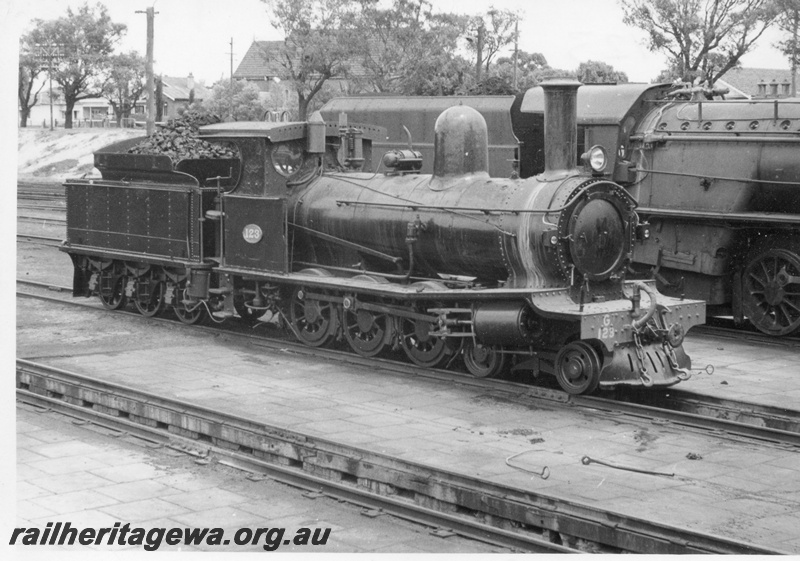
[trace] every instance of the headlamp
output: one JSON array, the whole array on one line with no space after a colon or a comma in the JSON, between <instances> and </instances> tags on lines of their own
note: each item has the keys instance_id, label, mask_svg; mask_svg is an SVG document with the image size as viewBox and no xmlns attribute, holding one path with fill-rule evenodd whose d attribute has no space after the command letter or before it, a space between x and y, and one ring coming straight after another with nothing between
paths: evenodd
<instances>
[{"instance_id":1,"label":"headlamp","mask_svg":"<svg viewBox=\"0 0 800 561\"><path fill-rule=\"evenodd\" d=\"M596 145L583 154L581 158L585 165L589 167L593 173L600 173L604 171L607 165L608 159L605 149L602 146Z\"/></svg>"}]
</instances>

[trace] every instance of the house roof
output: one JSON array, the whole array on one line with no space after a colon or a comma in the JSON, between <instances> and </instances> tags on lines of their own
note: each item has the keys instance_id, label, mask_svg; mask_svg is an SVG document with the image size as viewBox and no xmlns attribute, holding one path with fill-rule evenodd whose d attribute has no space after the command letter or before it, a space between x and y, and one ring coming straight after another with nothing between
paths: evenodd
<instances>
[{"instance_id":1,"label":"house roof","mask_svg":"<svg viewBox=\"0 0 800 561\"><path fill-rule=\"evenodd\" d=\"M740 68L727 71L719 81L725 83L749 96L754 97L759 95L758 86L759 83L765 83L769 84L775 82L779 84L786 83L791 83L791 72L787 69Z\"/></svg>"},{"instance_id":2,"label":"house roof","mask_svg":"<svg viewBox=\"0 0 800 561\"><path fill-rule=\"evenodd\" d=\"M286 74L286 70L280 61L280 54L285 45L285 41L253 41L234 73L234 78L263 81L282 76ZM349 72L350 76L364 76L366 72L358 57L354 56L350 61L351 65Z\"/></svg>"},{"instance_id":3,"label":"house roof","mask_svg":"<svg viewBox=\"0 0 800 561\"><path fill-rule=\"evenodd\" d=\"M163 85L163 96L174 101L183 100L188 100L190 96L189 77L176 77L162 76L161 78ZM204 99L210 95L211 91L203 85L195 81L193 88L195 92L194 99L200 101Z\"/></svg>"},{"instance_id":4,"label":"house roof","mask_svg":"<svg viewBox=\"0 0 800 561\"><path fill-rule=\"evenodd\" d=\"M234 78L241 79L243 78L253 80L267 80L284 73L285 70L278 61L277 56L273 56L284 46L284 41L253 41L234 73Z\"/></svg>"}]
</instances>

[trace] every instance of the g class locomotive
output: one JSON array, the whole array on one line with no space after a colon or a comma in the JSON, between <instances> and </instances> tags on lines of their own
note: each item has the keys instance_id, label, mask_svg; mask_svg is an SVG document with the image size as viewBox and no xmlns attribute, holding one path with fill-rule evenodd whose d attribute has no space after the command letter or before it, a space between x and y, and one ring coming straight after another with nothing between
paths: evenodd
<instances>
[{"instance_id":1,"label":"g class locomotive","mask_svg":"<svg viewBox=\"0 0 800 561\"><path fill-rule=\"evenodd\" d=\"M739 324L747 318L758 330L777 337L800 331L800 107L800 100L729 101L700 99L680 100L671 84L582 85L578 93L578 153L595 144L608 149L605 171L607 178L626 188L638 202L638 215L650 225L650 235L635 242L631 264L642 277L656 278L658 288L667 294L705 300L714 315L733 315ZM492 175L530 177L542 173L548 136L544 128L545 94L538 86L515 98L509 96L485 97L469 101L488 119L493 158ZM423 128L439 109L459 103L459 98L353 98L332 99L321 112L325 115L344 110L354 117L388 127L391 141L384 144L387 148L404 143L402 124L408 125L417 147L424 155L430 150L430 141Z\"/></svg>"},{"instance_id":2,"label":"g class locomotive","mask_svg":"<svg viewBox=\"0 0 800 561\"><path fill-rule=\"evenodd\" d=\"M419 174L419 154L412 150L392 150L381 158L386 173L371 173L374 140L385 138L385 130L365 125L329 124L314 116L306 123L224 123L202 127L201 138L236 145L240 159L185 160L174 166L167 157L120 153L127 147L117 144L95 154L102 179L67 180L67 238L62 247L74 261L74 296L99 296L105 306L118 309L130 301L146 316L170 307L183 322L194 323L207 313L217 320L237 315L247 322L277 317L305 344L319 347L339 338L364 357L389 349L402 350L412 362L425 367L452 366L458 358L474 376L497 376L511 357L515 368L554 375L564 391L576 394L616 385L671 385L689 376L690 361L681 346L686 330L705 320L704 302L660 295L652 283L624 280L635 238L642 233L630 194L592 168L600 153L590 149L585 169L576 168L576 81L555 81L545 85L548 144L544 172L528 179L492 179L488 173L487 125L477 110L461 105L445 110L436 121L433 175Z\"/></svg>"}]
</instances>

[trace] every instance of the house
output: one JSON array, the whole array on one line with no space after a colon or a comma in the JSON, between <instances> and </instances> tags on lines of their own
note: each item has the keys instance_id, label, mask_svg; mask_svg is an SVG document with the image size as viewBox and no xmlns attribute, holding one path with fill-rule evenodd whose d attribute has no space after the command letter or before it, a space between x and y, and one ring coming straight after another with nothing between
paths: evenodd
<instances>
[{"instance_id":1,"label":"house","mask_svg":"<svg viewBox=\"0 0 800 561\"><path fill-rule=\"evenodd\" d=\"M790 70L753 68L738 68L727 71L721 79L717 80L716 84L729 88L730 94L725 97L731 99L771 99L791 97L797 97L799 93L791 91L792 76Z\"/></svg>"},{"instance_id":2,"label":"house","mask_svg":"<svg viewBox=\"0 0 800 561\"><path fill-rule=\"evenodd\" d=\"M297 95L293 88L282 79L286 77L286 70L281 63L281 52L285 45L285 41L253 41L233 75L234 79L244 79L257 85L261 92L261 98L267 100L272 109L279 112L284 111L291 111L297 108ZM336 91L338 95L350 95L350 84L348 80L343 78L333 78L326 81L325 85L326 89ZM357 61L353 61L350 76L364 75L364 70Z\"/></svg>"},{"instance_id":3,"label":"house","mask_svg":"<svg viewBox=\"0 0 800 561\"><path fill-rule=\"evenodd\" d=\"M114 121L114 114L110 103L104 98L88 98L77 101L73 108L73 127L90 127L107 126ZM50 104L49 89L46 85L39 93L37 103L31 109L28 121L28 127L50 127ZM53 86L53 126L58 127L63 127L66 117L66 105L61 94L60 87Z\"/></svg>"},{"instance_id":4,"label":"house","mask_svg":"<svg viewBox=\"0 0 800 561\"><path fill-rule=\"evenodd\" d=\"M174 118L179 116L179 112L190 104L190 100L194 102L201 102L211 96L211 89L205 87L203 82L195 82L192 72L186 77L176 77L162 76L161 81L163 85L162 95L163 103L163 120Z\"/></svg>"}]
</instances>

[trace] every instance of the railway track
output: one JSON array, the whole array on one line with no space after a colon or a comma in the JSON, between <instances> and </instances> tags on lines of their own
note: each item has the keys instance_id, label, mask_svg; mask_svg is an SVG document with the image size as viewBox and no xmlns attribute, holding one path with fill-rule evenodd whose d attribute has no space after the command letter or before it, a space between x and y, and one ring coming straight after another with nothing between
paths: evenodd
<instances>
[{"instance_id":1,"label":"railway track","mask_svg":"<svg viewBox=\"0 0 800 561\"><path fill-rule=\"evenodd\" d=\"M753 330L745 326L740 327L726 326L716 322L694 327L692 332L696 334L700 334L726 340L741 341L757 344L762 346L775 347L800 348L800 333L796 333L791 335L780 337L770 336Z\"/></svg>"},{"instance_id":2,"label":"railway track","mask_svg":"<svg viewBox=\"0 0 800 561\"><path fill-rule=\"evenodd\" d=\"M484 480L260 423L221 411L18 359L16 366L18 400L57 410L92 423L109 424L123 431L180 449L186 447L185 439L191 440L190 447L206 461L213 461L269 477L316 492L427 525L446 528L464 536L527 552L577 552L589 547L594 551L662 554L695 553L767 554L780 552L765 547L606 511L596 506L496 484ZM563 543L582 544L578 547L564 547ZM425 505L439 505L436 510ZM491 525L480 520L492 520Z\"/></svg>"},{"instance_id":3,"label":"railway track","mask_svg":"<svg viewBox=\"0 0 800 561\"><path fill-rule=\"evenodd\" d=\"M28 183L17 183L17 199L31 201L63 201L65 198L64 188L61 184L47 183L38 184Z\"/></svg>"},{"instance_id":4,"label":"railway track","mask_svg":"<svg viewBox=\"0 0 800 561\"><path fill-rule=\"evenodd\" d=\"M59 247L63 241L63 238L24 234L17 234L16 237L18 242L24 242L53 247Z\"/></svg>"},{"instance_id":5,"label":"railway track","mask_svg":"<svg viewBox=\"0 0 800 561\"><path fill-rule=\"evenodd\" d=\"M66 212L66 206L42 205L17 204L17 209L51 211Z\"/></svg>"},{"instance_id":6,"label":"railway track","mask_svg":"<svg viewBox=\"0 0 800 561\"><path fill-rule=\"evenodd\" d=\"M66 218L41 217L29 216L18 215L17 220L29 222L44 223L52 223L66 225Z\"/></svg>"},{"instance_id":7,"label":"railway track","mask_svg":"<svg viewBox=\"0 0 800 561\"><path fill-rule=\"evenodd\" d=\"M229 323L228 335L246 340L255 345L276 350L288 347L295 353L314 357L319 360L329 360L371 368L380 365L380 371L414 377L422 377L479 388L493 398L525 404L541 399L563 403L608 415L647 419L710 432L732 438L752 438L764 443L800 448L800 412L717 398L673 388L642 391L619 390L612 395L590 396L574 396L557 389L498 379L474 378L468 374L449 370L426 369L391 358L364 358L349 351L330 348L310 348L287 337L281 338L242 332L243 328L235 323ZM104 310L98 305L33 294L17 292L18 296L38 298L93 310ZM54 292L71 292L72 288L19 280L18 284L32 286ZM136 313L121 310L116 312L144 320L174 324L180 322L165 317L145 318ZM218 333L220 327L179 324L187 329Z\"/></svg>"}]
</instances>

